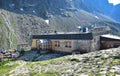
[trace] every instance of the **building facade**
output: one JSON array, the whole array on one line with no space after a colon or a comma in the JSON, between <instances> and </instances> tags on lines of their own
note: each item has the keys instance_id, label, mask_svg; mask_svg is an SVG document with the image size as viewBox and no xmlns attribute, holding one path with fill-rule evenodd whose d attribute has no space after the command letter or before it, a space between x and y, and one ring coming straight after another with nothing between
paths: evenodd
<instances>
[{"instance_id":1,"label":"building facade","mask_svg":"<svg viewBox=\"0 0 120 76\"><path fill-rule=\"evenodd\" d=\"M75 50L85 50L86 52L90 50L90 45L91 41L93 38L92 33L80 33L82 34L77 33L75 34L59 34L45 35L34 35L32 39L32 48L37 48L43 50L49 50L49 49L51 50L63 52L71 52ZM86 47L82 47L85 45L87 45Z\"/></svg>"},{"instance_id":2,"label":"building facade","mask_svg":"<svg viewBox=\"0 0 120 76\"><path fill-rule=\"evenodd\" d=\"M90 31L89 32L77 33L72 33L58 34L60 33L55 34L41 35L33 35L32 38L32 48L36 48L42 50L50 50L64 52L72 52L77 51L86 53L85 52L97 51L95 50L105 49L103 48L109 45L107 44L115 45L115 43L118 47L120 45L119 42L120 38L117 39L113 38L112 37L113 41L112 39L110 43L110 41L105 41L105 38L104 40L102 35L110 34L111 32L111 30L107 27L96 27L94 28Z\"/></svg>"}]
</instances>

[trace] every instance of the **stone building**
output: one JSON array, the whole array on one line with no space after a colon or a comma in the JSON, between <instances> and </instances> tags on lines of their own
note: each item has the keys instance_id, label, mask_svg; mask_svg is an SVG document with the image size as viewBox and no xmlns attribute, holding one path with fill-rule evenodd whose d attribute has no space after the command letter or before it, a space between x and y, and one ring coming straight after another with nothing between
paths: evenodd
<instances>
[{"instance_id":1,"label":"stone building","mask_svg":"<svg viewBox=\"0 0 120 76\"><path fill-rule=\"evenodd\" d=\"M89 31L85 32L69 33L58 33L54 34L40 35L33 35L32 38L32 49L35 48L42 50L50 50L64 52L73 52L77 50L77 51L84 52L88 52L95 51L101 49L103 49L103 45L104 46L107 46L109 43L105 45L104 44L103 42L104 38L103 40L103 35L110 34L111 32L110 28L105 26L101 26L103 27L95 27L91 30L88 32ZM119 46L120 44L118 44L119 41L120 43L120 36L119 39L112 38L111 42L111 46L113 43L113 45L116 44L112 42L116 41L117 43L117 46Z\"/></svg>"}]
</instances>

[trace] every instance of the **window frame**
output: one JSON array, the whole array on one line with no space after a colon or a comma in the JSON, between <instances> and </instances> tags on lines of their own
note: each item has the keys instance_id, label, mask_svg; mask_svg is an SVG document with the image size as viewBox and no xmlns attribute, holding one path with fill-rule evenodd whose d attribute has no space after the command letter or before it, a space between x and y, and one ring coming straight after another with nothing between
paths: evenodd
<instances>
[{"instance_id":1,"label":"window frame","mask_svg":"<svg viewBox=\"0 0 120 76\"><path fill-rule=\"evenodd\" d=\"M71 41L65 41L65 47L67 48L71 48L72 46L72 45Z\"/></svg>"},{"instance_id":2,"label":"window frame","mask_svg":"<svg viewBox=\"0 0 120 76\"><path fill-rule=\"evenodd\" d=\"M55 47L60 47L60 41L55 41Z\"/></svg>"}]
</instances>

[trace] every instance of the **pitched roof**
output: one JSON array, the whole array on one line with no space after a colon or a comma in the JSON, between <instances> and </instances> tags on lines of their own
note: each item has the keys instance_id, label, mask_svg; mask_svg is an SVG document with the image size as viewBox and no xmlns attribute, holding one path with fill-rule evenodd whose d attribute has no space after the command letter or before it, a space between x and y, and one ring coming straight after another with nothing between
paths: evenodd
<instances>
[{"instance_id":1,"label":"pitched roof","mask_svg":"<svg viewBox=\"0 0 120 76\"><path fill-rule=\"evenodd\" d=\"M119 36L108 34L104 35L102 35L100 36L102 41L120 41L120 36Z\"/></svg>"},{"instance_id":2,"label":"pitched roof","mask_svg":"<svg viewBox=\"0 0 120 76\"><path fill-rule=\"evenodd\" d=\"M76 33L72 34L71 33L69 34L55 34L41 35L32 35L32 39L62 39L73 40L77 39L84 40L92 40L93 38L93 37L92 33L78 33L74 34Z\"/></svg>"}]
</instances>

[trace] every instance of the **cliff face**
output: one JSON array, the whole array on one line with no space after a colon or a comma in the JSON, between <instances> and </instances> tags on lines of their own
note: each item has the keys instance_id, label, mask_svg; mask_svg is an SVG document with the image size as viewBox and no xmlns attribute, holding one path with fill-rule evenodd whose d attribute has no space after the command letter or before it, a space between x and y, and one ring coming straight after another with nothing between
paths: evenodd
<instances>
[{"instance_id":1,"label":"cliff face","mask_svg":"<svg viewBox=\"0 0 120 76\"><path fill-rule=\"evenodd\" d=\"M40 34L52 32L55 30L60 31L69 32L74 31L78 31L76 27L81 26L88 26L95 25L95 24L99 26L104 25L110 26L113 31L115 34L119 32L120 26L120 25L117 21L113 20L116 19L117 20L119 21L119 11L116 9L119 9L119 5L114 7L110 4L108 4L107 0L91 0L93 1L85 0L0 0L0 16L1 20L0 27L3 31L0 31L0 35L1 43L0 47L15 48L17 43L29 43L30 35L33 34ZM110 8L114 8L113 13L116 12L118 13L114 14L110 13ZM114 19L112 19L112 18L109 17L113 17ZM4 28L2 27L3 25L4 27ZM47 24L46 22L47 20Z\"/></svg>"}]
</instances>

